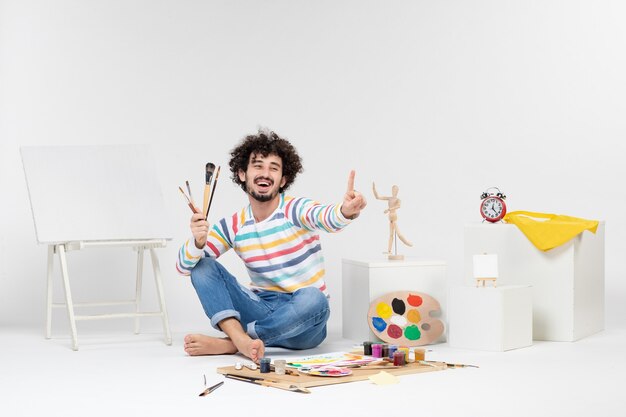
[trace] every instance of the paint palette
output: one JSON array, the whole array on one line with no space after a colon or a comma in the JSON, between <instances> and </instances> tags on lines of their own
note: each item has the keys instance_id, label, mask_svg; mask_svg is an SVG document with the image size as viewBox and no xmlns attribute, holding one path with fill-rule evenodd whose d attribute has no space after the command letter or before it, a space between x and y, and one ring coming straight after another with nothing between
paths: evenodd
<instances>
[{"instance_id":1,"label":"paint palette","mask_svg":"<svg viewBox=\"0 0 626 417\"><path fill-rule=\"evenodd\" d=\"M368 363L378 360L369 356L365 356L361 354L356 354L341 352L332 352L330 353L320 354L308 356L292 360L287 363L288 367L295 369L299 371L307 370L318 367L327 367L331 366L338 367L346 367L367 365Z\"/></svg>"},{"instance_id":2,"label":"paint palette","mask_svg":"<svg viewBox=\"0 0 626 417\"><path fill-rule=\"evenodd\" d=\"M429 294L409 291L398 291L386 294L371 302L368 314L368 323L373 333L382 340L388 343L405 346L417 346L429 344L437 340L444 333L444 324L438 317L442 316L439 302Z\"/></svg>"},{"instance_id":3,"label":"paint palette","mask_svg":"<svg viewBox=\"0 0 626 417\"><path fill-rule=\"evenodd\" d=\"M347 376L352 374L352 370L344 367L328 366L322 366L304 370L300 370L299 372L310 375L318 376L331 377L338 377Z\"/></svg>"}]
</instances>

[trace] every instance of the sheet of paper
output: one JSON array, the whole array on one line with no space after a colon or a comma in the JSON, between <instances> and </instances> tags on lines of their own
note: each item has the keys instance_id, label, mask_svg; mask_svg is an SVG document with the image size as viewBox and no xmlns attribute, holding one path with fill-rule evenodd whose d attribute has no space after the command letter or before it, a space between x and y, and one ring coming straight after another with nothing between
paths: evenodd
<instances>
[{"instance_id":1,"label":"sheet of paper","mask_svg":"<svg viewBox=\"0 0 626 417\"><path fill-rule=\"evenodd\" d=\"M399 383L399 378L394 375L388 373L384 371L382 371L377 374L368 377L374 383L378 385L388 385L395 384Z\"/></svg>"}]
</instances>

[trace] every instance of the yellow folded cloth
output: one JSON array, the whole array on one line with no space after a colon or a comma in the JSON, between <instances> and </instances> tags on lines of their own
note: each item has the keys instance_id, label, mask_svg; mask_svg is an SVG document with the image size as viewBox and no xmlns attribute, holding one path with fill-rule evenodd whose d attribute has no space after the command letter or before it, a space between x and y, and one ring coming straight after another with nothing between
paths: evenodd
<instances>
[{"instance_id":1,"label":"yellow folded cloth","mask_svg":"<svg viewBox=\"0 0 626 417\"><path fill-rule=\"evenodd\" d=\"M515 224L537 248L543 251L547 251L563 244L567 242L585 230L595 233L597 229L599 222L595 220L589 220L563 215L550 214L524 211L517 211L506 214L503 220L508 223Z\"/></svg>"}]
</instances>

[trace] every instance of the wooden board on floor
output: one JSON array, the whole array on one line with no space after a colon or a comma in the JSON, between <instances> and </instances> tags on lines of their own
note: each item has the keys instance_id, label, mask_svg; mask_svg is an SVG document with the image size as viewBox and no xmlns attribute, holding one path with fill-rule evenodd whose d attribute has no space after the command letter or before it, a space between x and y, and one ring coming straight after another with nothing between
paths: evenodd
<instances>
[{"instance_id":1,"label":"wooden board on floor","mask_svg":"<svg viewBox=\"0 0 626 417\"><path fill-rule=\"evenodd\" d=\"M403 375L445 370L447 365L442 362L434 362L429 365L415 363L411 363L401 367L391 367L383 369L374 369L354 368L352 375L341 377L330 377L316 376L304 374L294 375L278 375L274 372L266 373L261 374L259 369L253 371L245 367L238 371L234 366L221 367L217 369L217 373L248 377L264 378L269 381L293 384L303 388L345 383L366 380L370 376L378 373L384 371L396 376Z\"/></svg>"}]
</instances>

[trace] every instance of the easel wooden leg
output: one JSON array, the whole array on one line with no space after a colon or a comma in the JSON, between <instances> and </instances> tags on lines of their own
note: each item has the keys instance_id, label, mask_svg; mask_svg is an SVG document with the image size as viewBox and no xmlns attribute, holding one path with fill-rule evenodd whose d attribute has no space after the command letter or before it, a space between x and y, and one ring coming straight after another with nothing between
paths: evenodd
<instances>
[{"instance_id":1,"label":"easel wooden leg","mask_svg":"<svg viewBox=\"0 0 626 417\"><path fill-rule=\"evenodd\" d=\"M70 286L65 253L65 246L62 244L57 246L60 260L61 269L65 292L66 303L68 314L69 321L71 329L72 337L72 347L74 351L78 350L78 346L76 326L75 318Z\"/></svg>"},{"instance_id":2,"label":"easel wooden leg","mask_svg":"<svg viewBox=\"0 0 626 417\"><path fill-rule=\"evenodd\" d=\"M150 252L153 268L156 286L158 291L159 301L165 336L165 342L168 346L172 344L172 340L169 327L169 324L164 295L163 287L161 277L159 264L156 252L155 252L154 248L150 248Z\"/></svg>"},{"instance_id":3,"label":"easel wooden leg","mask_svg":"<svg viewBox=\"0 0 626 417\"><path fill-rule=\"evenodd\" d=\"M46 329L45 338L50 340L51 336L51 323L52 309L53 287L53 265L55 249L55 245L48 245L47 272L47 286L46 309Z\"/></svg>"},{"instance_id":4,"label":"easel wooden leg","mask_svg":"<svg viewBox=\"0 0 626 417\"><path fill-rule=\"evenodd\" d=\"M142 281L144 258L144 247L140 245L137 249L137 262L136 283L135 306L135 312L138 313L140 308L141 295L142 291ZM135 334L139 334L140 329L140 325L139 316L135 316Z\"/></svg>"}]
</instances>

